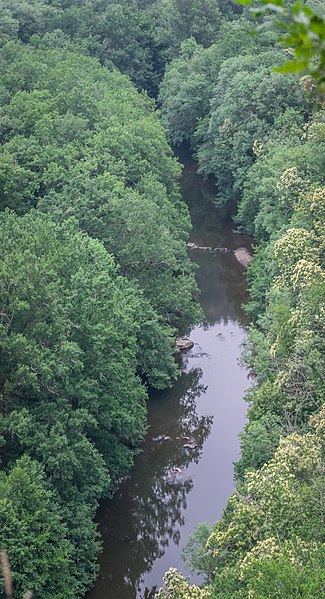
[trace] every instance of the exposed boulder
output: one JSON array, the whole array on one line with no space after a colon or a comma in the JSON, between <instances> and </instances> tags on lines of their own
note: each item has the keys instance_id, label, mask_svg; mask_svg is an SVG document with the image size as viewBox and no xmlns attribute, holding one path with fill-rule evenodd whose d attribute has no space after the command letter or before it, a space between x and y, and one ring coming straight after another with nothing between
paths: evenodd
<instances>
[{"instance_id":1,"label":"exposed boulder","mask_svg":"<svg viewBox=\"0 0 325 599\"><path fill-rule=\"evenodd\" d=\"M181 351L189 350L189 349L193 348L194 344L190 339L186 338L177 338L176 343L176 348Z\"/></svg>"},{"instance_id":2,"label":"exposed boulder","mask_svg":"<svg viewBox=\"0 0 325 599\"><path fill-rule=\"evenodd\" d=\"M239 249L234 250L234 254L239 263L246 267L250 264L252 260L252 256L251 255L247 249L243 247L237 248Z\"/></svg>"}]
</instances>

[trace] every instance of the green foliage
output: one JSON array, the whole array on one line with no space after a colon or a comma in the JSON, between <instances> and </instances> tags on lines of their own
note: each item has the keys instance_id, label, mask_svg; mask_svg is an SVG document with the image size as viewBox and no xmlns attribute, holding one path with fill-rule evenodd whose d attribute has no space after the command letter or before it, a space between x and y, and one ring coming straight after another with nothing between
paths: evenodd
<instances>
[{"instance_id":1,"label":"green foliage","mask_svg":"<svg viewBox=\"0 0 325 599\"><path fill-rule=\"evenodd\" d=\"M11 40L21 40L43 48L57 48L64 47L96 57L109 69L116 68L128 75L139 89L145 88L150 95L156 96L166 62L172 56L176 55L182 42L191 35L200 43L208 47L215 39L224 15L232 19L238 10L231 0L150 0L109 0L103 3L96 0L87 0L87 2L69 1L34 0L30 2L23 0L0 0L0 46Z\"/></svg>"},{"instance_id":2,"label":"green foliage","mask_svg":"<svg viewBox=\"0 0 325 599\"><path fill-rule=\"evenodd\" d=\"M182 552L182 557L187 566L194 572L205 577L207 581L211 580L214 570L214 560L212 559L210 554L207 550L206 545L211 533L211 526L209 526L205 523L200 523L190 536L185 547ZM210 561L210 567L208 566Z\"/></svg>"},{"instance_id":3,"label":"green foliage","mask_svg":"<svg viewBox=\"0 0 325 599\"><path fill-rule=\"evenodd\" d=\"M271 459L279 442L279 438L282 430L276 415L271 412L262 416L257 420L250 419L249 423L240 435L241 454L241 458L239 462L235 464L235 475L237 480L241 480L246 471L250 469L256 470L260 468Z\"/></svg>"},{"instance_id":4,"label":"green foliage","mask_svg":"<svg viewBox=\"0 0 325 599\"><path fill-rule=\"evenodd\" d=\"M167 69L164 79L161 85L159 99L163 106L162 117L163 122L168 130L171 141L176 145L178 145L185 141L191 141L195 132L199 120L207 113L209 108L208 104L209 96L208 90L209 86L207 77L204 71L205 67L205 62L201 57L205 55L202 46L198 45L194 38L190 38L182 43L179 58L173 61Z\"/></svg>"},{"instance_id":5,"label":"green foliage","mask_svg":"<svg viewBox=\"0 0 325 599\"><path fill-rule=\"evenodd\" d=\"M322 594L324 583L324 548L308 550L300 557L304 560L302 564L293 562L293 552L287 549L275 556L268 555L267 558L256 560L251 568L245 568L245 577L238 578L237 567L229 567L223 572L217 573L214 586L209 596L215 599L245 599L251 595L261 599L267 598L274 599L281 597L285 599L292 599L292 597L303 597L307 599L313 599Z\"/></svg>"},{"instance_id":6,"label":"green foliage","mask_svg":"<svg viewBox=\"0 0 325 599\"><path fill-rule=\"evenodd\" d=\"M138 87L145 87L152 93L156 92L162 66L162 51L156 38L153 19L146 7L140 8L137 0L127 2L123 0L110 1L103 4L94 0L87 2L57 2L53 3L48 0L34 0L30 3L23 0L10 0L0 3L1 26L0 35L1 45L9 39L19 39L25 42L31 41L36 45L57 48L64 45L97 57L104 64L109 67L115 66L133 78Z\"/></svg>"},{"instance_id":7,"label":"green foliage","mask_svg":"<svg viewBox=\"0 0 325 599\"><path fill-rule=\"evenodd\" d=\"M223 4L218 0L158 0L157 5L158 15L158 27L160 24L160 35L167 41L168 51L171 55L175 54L181 43L188 38L193 37L197 43L207 47L216 39L221 24L222 14L219 5Z\"/></svg>"},{"instance_id":8,"label":"green foliage","mask_svg":"<svg viewBox=\"0 0 325 599\"><path fill-rule=\"evenodd\" d=\"M280 66L277 70L284 73L308 71L319 81L322 87L325 81L325 19L320 5L320 11L314 10L310 6L305 6L302 0L293 3L289 1L289 7L285 0L277 0L273 2L266 0L257 0L260 6L256 6L255 0L234 0L240 4L247 5L255 4L252 11L255 16L262 16L270 14L276 17L276 24L285 32L282 40L288 49L294 48L294 59L286 62L285 64Z\"/></svg>"},{"instance_id":9,"label":"green foliage","mask_svg":"<svg viewBox=\"0 0 325 599\"><path fill-rule=\"evenodd\" d=\"M169 568L171 569L165 574L164 579L165 589L160 589L157 595L156 594L157 599L207 599L211 596L207 589L202 589L195 585L190 585L182 574L173 568Z\"/></svg>"},{"instance_id":10,"label":"green foliage","mask_svg":"<svg viewBox=\"0 0 325 599\"><path fill-rule=\"evenodd\" d=\"M107 426L118 429L131 440L136 440L138 432L132 433L131 409L126 408L132 395L137 406L135 413L139 414L144 395L132 372L135 367L136 337L132 332L134 328L132 298L132 292L125 293L126 283L118 277L113 260L98 241L92 240L78 231L75 223L68 221L58 227L48 217L32 213L20 219L12 213L5 212L1 219L2 271L2 280L6 282L1 298L2 310L2 358L1 387L4 405L22 402L31 395L40 399L48 395L55 397L64 396L78 407L87 409L99 418L107 419ZM128 410L124 433L120 416L113 409L116 394L120 401L120 408ZM122 408L122 391L125 387L125 408ZM112 407L108 406L108 396ZM10 293L13 287L16 294Z\"/></svg>"},{"instance_id":11,"label":"green foliage","mask_svg":"<svg viewBox=\"0 0 325 599\"><path fill-rule=\"evenodd\" d=\"M324 185L325 158L324 112L320 111L314 114L309 122L304 125L299 115L290 109L284 113L276 123L270 139L261 148L258 158L249 170L244 186L243 194L239 204L236 219L241 225L243 229L259 239L267 239L283 229L293 215L301 194L308 192L311 183Z\"/></svg>"},{"instance_id":12,"label":"green foliage","mask_svg":"<svg viewBox=\"0 0 325 599\"><path fill-rule=\"evenodd\" d=\"M222 64L211 102L211 110L204 137L204 142L199 146L198 154L201 172L216 174L218 178L219 202L223 204L231 204L240 198L248 170L255 160L257 148L278 116L288 107L304 111L304 97L295 77L290 78L273 72L275 54L274 50L258 54L260 55L257 63L255 55L230 58ZM203 131L201 126L200 135Z\"/></svg>"},{"instance_id":13,"label":"green foliage","mask_svg":"<svg viewBox=\"0 0 325 599\"><path fill-rule=\"evenodd\" d=\"M152 327L152 336L160 345L159 368L153 361L152 351L147 350L141 359L141 365L152 366L140 372L149 377L150 382L162 387L175 377L170 336L176 327L185 330L198 316L192 300L197 291L185 246L190 224L186 209L180 200L176 179L180 172L177 162L172 157L162 129L148 99L139 95L128 81L115 71L111 73L103 69L95 60L62 50L39 50L12 44L2 50L2 71L3 91L6 95L0 127L3 143L0 176L2 184L1 202L3 207L9 206L20 214L36 205L60 221L73 215L88 234L101 240L118 261L123 275L127 276L140 295L144 291L146 306L139 308L147 341Z\"/></svg>"},{"instance_id":14,"label":"green foliage","mask_svg":"<svg viewBox=\"0 0 325 599\"><path fill-rule=\"evenodd\" d=\"M32 7L19 2L5 8L8 19L3 22L3 42L15 36L31 44L9 41L0 51L0 80L2 108L0 119L1 160L0 271L0 429L1 463L9 478L24 458L40 470L57 512L57 544L68 548L62 558L62 582L57 584L56 557L53 556L53 582L47 582L51 558L45 551L44 562L35 555L22 567L15 555L25 552L24 542L12 527L0 543L9 553L18 589L32 588L38 596L53 596L55 584L57 596L82 597L96 576L99 545L94 517L100 497L112 493L118 480L129 472L134 455L146 429L146 383L162 389L168 387L177 375L174 353L176 332L185 331L200 316L194 301L197 291L192 266L187 256L185 243L190 227L189 215L180 198L177 180L181 171L169 148L153 104L145 94L139 94L128 79L112 68L106 70L98 61L75 51L89 10L91 28L97 18L90 4L78 6L74 3L56 4L38 2ZM125 55L120 53L115 39L139 26L146 47L147 23L135 24L136 4L110 3L105 17L115 62L123 62L133 48L124 46ZM142 72L148 56L141 51L141 60L134 55L139 85L151 74ZM20 522L24 535L33 537L27 512L20 512ZM90 32L80 48L89 52Z\"/></svg>"},{"instance_id":15,"label":"green foliage","mask_svg":"<svg viewBox=\"0 0 325 599\"><path fill-rule=\"evenodd\" d=\"M205 48L198 44L193 37L182 44L179 57L174 60L167 66L164 78L161 84L159 99L162 105L162 119L172 142L177 145L187 140L194 147L200 144L202 135L200 124L208 126L205 120L210 110L210 103L222 63L227 59L239 53L248 54L257 51L255 41L249 32L251 27L248 21L242 21L225 22L221 24L217 39L209 48ZM270 43L267 33L259 39L267 44Z\"/></svg>"},{"instance_id":16,"label":"green foliage","mask_svg":"<svg viewBox=\"0 0 325 599\"><path fill-rule=\"evenodd\" d=\"M281 139L282 147L287 145L288 136L284 128L294 130L296 120L296 131L311 111L305 94L313 95L312 83L308 80L301 83L296 75L286 76L274 72L274 64L285 61L287 55L277 44L276 31L266 27L258 36L252 36L252 23L242 18L221 27L217 40L208 50L189 40L183 44L180 56L168 67L160 89L160 100L162 104L162 118L172 142L178 144L187 141L196 150L201 172L206 175L211 174L216 178L217 190L217 203L232 209L242 200L244 214L239 213L239 222L249 225L251 220L258 215L258 211L251 201L243 199L243 193L249 194L247 179L253 165L266 154L266 148L270 148L270 158L274 153L274 145L279 152L280 140L275 140L275 131ZM274 192L274 187L267 179L258 194L252 189L256 204L259 198ZM277 216L276 205L271 214ZM262 234L262 228L258 232L259 238ZM275 204L275 197L269 199ZM309 144L304 153L309 152ZM305 155L300 162L307 160ZM257 174L257 183L261 180Z\"/></svg>"},{"instance_id":17,"label":"green foliage","mask_svg":"<svg viewBox=\"0 0 325 599\"><path fill-rule=\"evenodd\" d=\"M322 595L325 582L325 556L323 547L316 548L312 547L308 549L304 548L293 561L293 552L288 547L280 554L273 557L257 561L251 567L246 570L247 583L254 593L256 597L267 597L270 599L276 599L280 596L289 599L293 597L303 597L306 599L311 599Z\"/></svg>"},{"instance_id":18,"label":"green foliage","mask_svg":"<svg viewBox=\"0 0 325 599\"><path fill-rule=\"evenodd\" d=\"M62 520L58 503L46 484L42 468L27 457L23 457L16 464L9 474L1 473L0 478L0 546L10 554L11 571L15 582L15 590L18 596L22 597L24 592L30 588L34 589L35 595L46 599L50 599L55 596L62 599L75 597L75 585L70 573L70 561L72 557L73 548L67 537L67 529Z\"/></svg>"}]
</instances>

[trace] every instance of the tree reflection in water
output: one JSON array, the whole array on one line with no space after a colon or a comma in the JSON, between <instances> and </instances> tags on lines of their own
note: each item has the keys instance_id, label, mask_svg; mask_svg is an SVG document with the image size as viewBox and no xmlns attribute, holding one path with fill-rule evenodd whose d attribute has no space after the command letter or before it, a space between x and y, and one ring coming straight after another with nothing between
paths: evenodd
<instances>
[{"instance_id":1,"label":"tree reflection in water","mask_svg":"<svg viewBox=\"0 0 325 599\"><path fill-rule=\"evenodd\" d=\"M129 477L121 483L113 499L104 503L99 514L100 526L103 539L103 550L100 576L93 591L88 595L88 599L134 599L138 594L143 575L150 571L155 560L163 555L166 547L172 542L177 545L180 540L181 528L184 524L184 512L186 508L188 494L193 487L193 480L184 472L191 463L199 461L204 442L211 432L212 416L197 416L196 401L206 390L200 382L202 371L197 368L184 373L170 391L156 394L151 398L149 405L149 432ZM147 589L142 596L146 599L154 598L154 589ZM189 443L197 446L192 449L183 446Z\"/></svg>"}]
</instances>

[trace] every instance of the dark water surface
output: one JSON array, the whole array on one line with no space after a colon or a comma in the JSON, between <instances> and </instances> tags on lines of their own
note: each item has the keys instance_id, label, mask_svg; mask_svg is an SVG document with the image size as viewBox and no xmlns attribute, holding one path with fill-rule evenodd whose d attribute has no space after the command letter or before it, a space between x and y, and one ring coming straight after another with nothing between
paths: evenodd
<instances>
[{"instance_id":1,"label":"dark water surface","mask_svg":"<svg viewBox=\"0 0 325 599\"><path fill-rule=\"evenodd\" d=\"M238 432L244 427L246 407L242 397L249 384L247 372L239 363L246 322L241 306L248 298L243 269L232 253L211 252L200 249L190 249L190 256L198 264L197 279L201 292L201 303L206 319L205 325L193 329L190 336L195 343L194 348L183 356L181 377L171 390L154 394L149 400L149 432L129 477L120 486L113 499L102 503L99 513L100 528L103 539L103 553L100 560L100 573L94 589L87 595L87 599L151 599L162 584L163 573L173 565L188 575L180 554L189 535L200 522L214 523L220 515L233 488L233 462L239 458ZM214 195L214 184L205 182L196 173L196 164L185 151L179 156L184 165L182 180L182 192L191 212L193 227L191 241L199 246L224 247L232 250L241 246L249 247L251 239L232 233L233 222L222 220L210 202ZM184 448L184 444L194 442L197 449Z\"/></svg>"}]
</instances>

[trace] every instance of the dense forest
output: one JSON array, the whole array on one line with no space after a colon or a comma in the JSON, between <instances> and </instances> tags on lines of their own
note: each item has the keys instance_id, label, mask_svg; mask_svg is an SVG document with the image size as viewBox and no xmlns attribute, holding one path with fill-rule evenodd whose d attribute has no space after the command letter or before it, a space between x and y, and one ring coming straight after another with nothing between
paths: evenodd
<instances>
[{"instance_id":1,"label":"dense forest","mask_svg":"<svg viewBox=\"0 0 325 599\"><path fill-rule=\"evenodd\" d=\"M324 517L324 364L325 114L321 71L282 68L294 53L281 42L281 27L271 14L254 17L249 9L227 0L0 0L0 247L0 548L8 551L17 599L31 588L36 599L81 598L95 580L100 542L94 518L100 498L111 495L120 479L128 473L145 431L148 388L165 389L176 380L175 338L201 319L194 268L185 251L191 222L179 192L180 166L169 145L190 144L201 173L216 180L216 204L233 217L237 230L253 235L257 245L247 274L251 300L245 308L251 320L244 355L256 381L247 396L249 421L241 435L241 459L235 466L236 488L221 518L212 529L200 524L186 547L185 558L205 579L204 587L192 586L175 569L169 572L159 598L312 598L322 596L325 584ZM324 53L323 0L311 0L301 26L315 13L319 24L316 50Z\"/></svg>"}]
</instances>

